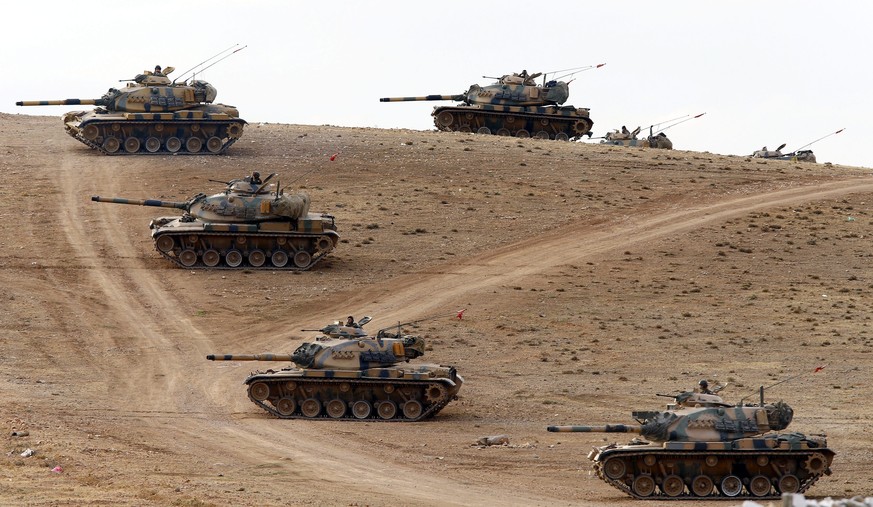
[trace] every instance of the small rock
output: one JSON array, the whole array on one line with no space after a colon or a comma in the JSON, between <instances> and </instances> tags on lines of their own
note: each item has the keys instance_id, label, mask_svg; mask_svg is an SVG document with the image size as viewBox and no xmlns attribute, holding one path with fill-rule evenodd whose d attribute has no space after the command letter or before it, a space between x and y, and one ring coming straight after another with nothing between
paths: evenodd
<instances>
[{"instance_id":1,"label":"small rock","mask_svg":"<svg viewBox=\"0 0 873 507\"><path fill-rule=\"evenodd\" d=\"M21 457L30 457L34 455L35 451L29 448L20 454Z\"/></svg>"},{"instance_id":2,"label":"small rock","mask_svg":"<svg viewBox=\"0 0 873 507\"><path fill-rule=\"evenodd\" d=\"M21 431L13 431L10 436L17 437L22 437L27 436L29 435L29 431L23 430L19 430Z\"/></svg>"},{"instance_id":3,"label":"small rock","mask_svg":"<svg viewBox=\"0 0 873 507\"><path fill-rule=\"evenodd\" d=\"M504 445L509 445L510 441L508 435L503 434L499 435L482 437L477 440L477 445L483 446Z\"/></svg>"}]
</instances>

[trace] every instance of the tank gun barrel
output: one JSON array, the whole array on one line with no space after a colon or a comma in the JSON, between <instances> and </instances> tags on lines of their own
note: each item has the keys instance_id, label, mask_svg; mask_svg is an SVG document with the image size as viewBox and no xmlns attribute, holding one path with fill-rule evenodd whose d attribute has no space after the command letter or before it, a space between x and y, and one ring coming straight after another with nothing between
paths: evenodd
<instances>
[{"instance_id":1,"label":"tank gun barrel","mask_svg":"<svg viewBox=\"0 0 873 507\"><path fill-rule=\"evenodd\" d=\"M435 101L446 100L461 101L465 100L465 96L461 93L456 95L431 95L407 97L392 97L380 98L380 102L392 102L415 101Z\"/></svg>"},{"instance_id":2,"label":"tank gun barrel","mask_svg":"<svg viewBox=\"0 0 873 507\"><path fill-rule=\"evenodd\" d=\"M638 425L631 425L617 424L615 425L587 426L579 425L553 426L548 426L547 429L550 432L587 432L610 433L641 433L642 427Z\"/></svg>"},{"instance_id":3,"label":"tank gun barrel","mask_svg":"<svg viewBox=\"0 0 873 507\"><path fill-rule=\"evenodd\" d=\"M152 199L147 199L143 200L139 199L132 199L113 197L92 196L90 200L97 202L103 202L134 205L161 207L174 208L186 210L188 209L188 202L182 202L164 201Z\"/></svg>"},{"instance_id":4,"label":"tank gun barrel","mask_svg":"<svg viewBox=\"0 0 873 507\"><path fill-rule=\"evenodd\" d=\"M207 360L216 361L292 361L292 354L275 354L265 353L263 354L222 354L211 354L206 356Z\"/></svg>"},{"instance_id":5,"label":"tank gun barrel","mask_svg":"<svg viewBox=\"0 0 873 507\"><path fill-rule=\"evenodd\" d=\"M103 99L64 99L60 100L25 101L17 101L16 106L44 106L67 105L105 105Z\"/></svg>"}]
</instances>

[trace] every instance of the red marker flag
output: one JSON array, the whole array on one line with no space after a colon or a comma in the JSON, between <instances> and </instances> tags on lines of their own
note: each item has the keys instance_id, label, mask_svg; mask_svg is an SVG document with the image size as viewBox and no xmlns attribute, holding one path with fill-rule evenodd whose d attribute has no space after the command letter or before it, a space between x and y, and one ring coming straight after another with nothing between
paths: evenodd
<instances>
[{"instance_id":1,"label":"red marker flag","mask_svg":"<svg viewBox=\"0 0 873 507\"><path fill-rule=\"evenodd\" d=\"M595 68L599 68L604 66L607 64L605 63L600 63L602 64L597 64Z\"/></svg>"},{"instance_id":2,"label":"red marker flag","mask_svg":"<svg viewBox=\"0 0 873 507\"><path fill-rule=\"evenodd\" d=\"M460 320L464 319L463 318L463 315L466 310L467 309L463 309L459 311L458 311L457 315L457 319Z\"/></svg>"},{"instance_id":3,"label":"red marker flag","mask_svg":"<svg viewBox=\"0 0 873 507\"><path fill-rule=\"evenodd\" d=\"M819 366L815 368L814 373L816 373L823 370L826 367L824 366Z\"/></svg>"},{"instance_id":4,"label":"red marker flag","mask_svg":"<svg viewBox=\"0 0 873 507\"><path fill-rule=\"evenodd\" d=\"M330 162L331 161L335 161L338 155L338 153L335 153L329 157Z\"/></svg>"}]
</instances>

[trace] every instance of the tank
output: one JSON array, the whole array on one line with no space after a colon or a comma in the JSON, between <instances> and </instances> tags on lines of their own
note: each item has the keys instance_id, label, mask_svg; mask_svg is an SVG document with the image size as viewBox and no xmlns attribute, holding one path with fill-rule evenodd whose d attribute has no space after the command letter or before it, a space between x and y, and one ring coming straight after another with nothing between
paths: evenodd
<instances>
[{"instance_id":1,"label":"tank","mask_svg":"<svg viewBox=\"0 0 873 507\"><path fill-rule=\"evenodd\" d=\"M601 143L619 146L640 147L662 149L673 149L672 143L665 133L661 132L655 134L651 134L644 139L639 139L636 137L639 132L639 128L631 132L623 132L618 130L614 130L606 134Z\"/></svg>"},{"instance_id":2,"label":"tank","mask_svg":"<svg viewBox=\"0 0 873 507\"><path fill-rule=\"evenodd\" d=\"M687 392L678 395L665 411L643 411L632 413L638 424L621 424L597 426L548 426L548 431L573 432L634 433L640 436L623 445L612 444L594 448L587 457L593 462L593 472L601 479L630 496L641 499L705 498L709 499L778 498L784 493L799 493L807 490L823 475L831 473L830 468L835 453L828 448L825 435L806 435L799 433L778 433L789 425L793 417L793 410L783 402L764 404L754 405L729 405L718 395Z\"/></svg>"},{"instance_id":3,"label":"tank","mask_svg":"<svg viewBox=\"0 0 873 507\"><path fill-rule=\"evenodd\" d=\"M463 383L463 379L452 366L409 362L424 354L425 344L422 337L402 333L398 325L396 334L382 328L373 338L362 331L361 325L346 326L336 323L321 330L330 334L318 336L311 342L303 343L292 354L208 355L206 359L214 361L269 361L292 362L292 366L255 372L245 379L250 400L271 415L285 419L322 419L411 422L431 418L455 398Z\"/></svg>"},{"instance_id":4,"label":"tank","mask_svg":"<svg viewBox=\"0 0 873 507\"><path fill-rule=\"evenodd\" d=\"M568 83L552 80L537 86L535 80L541 73L528 74L524 71L498 77L496 83L484 87L474 84L465 93L454 95L433 95L410 97L395 97L381 98L380 102L431 101L458 101L462 103L451 106L436 106L432 113L437 130L452 132L475 132L481 134L494 134L504 136L533 137L566 141L577 139L584 135L590 136L593 123L589 116L589 109L562 105L569 97Z\"/></svg>"},{"instance_id":5,"label":"tank","mask_svg":"<svg viewBox=\"0 0 873 507\"><path fill-rule=\"evenodd\" d=\"M146 71L129 80L123 89L111 88L99 99L74 99L16 102L17 106L94 105L99 107L89 111L71 111L62 116L67 133L84 144L105 154L222 154L242 135L246 122L240 118L236 107L222 104L213 104L218 91L210 84L199 79L180 83L171 82L167 75L176 69L168 67L162 71L156 67L154 72Z\"/></svg>"},{"instance_id":6,"label":"tank","mask_svg":"<svg viewBox=\"0 0 873 507\"><path fill-rule=\"evenodd\" d=\"M209 196L201 193L184 202L92 196L92 201L110 203L175 208L184 210L184 215L155 218L149 225L156 249L163 257L184 268L307 270L334 249L339 239L333 215L309 213L310 199L306 193L288 194L268 183L276 174L271 174L261 182L258 172L252 176L227 182L224 192Z\"/></svg>"},{"instance_id":7,"label":"tank","mask_svg":"<svg viewBox=\"0 0 873 507\"><path fill-rule=\"evenodd\" d=\"M805 162L816 163L817 161L815 156L812 150L799 150L792 152L783 154L781 150L787 145L783 143L775 150L768 150L766 146L765 146L760 150L753 151L752 158L760 158L780 160L787 160L795 162Z\"/></svg>"}]
</instances>

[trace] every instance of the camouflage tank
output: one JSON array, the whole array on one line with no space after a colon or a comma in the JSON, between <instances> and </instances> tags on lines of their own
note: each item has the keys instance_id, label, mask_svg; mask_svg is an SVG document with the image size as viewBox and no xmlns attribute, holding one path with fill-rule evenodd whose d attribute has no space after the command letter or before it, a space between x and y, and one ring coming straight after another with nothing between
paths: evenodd
<instances>
[{"instance_id":1,"label":"camouflage tank","mask_svg":"<svg viewBox=\"0 0 873 507\"><path fill-rule=\"evenodd\" d=\"M453 106L436 106L432 113L437 130L452 132L472 132L525 138L533 137L566 141L586 135L590 137L593 123L589 116L589 109L562 105L569 97L568 83L552 80L537 86L535 80L541 73L529 75L525 71L499 77L496 83L484 87L474 84L464 94L381 98L380 102L425 101L450 100L463 102Z\"/></svg>"},{"instance_id":2,"label":"camouflage tank","mask_svg":"<svg viewBox=\"0 0 873 507\"><path fill-rule=\"evenodd\" d=\"M633 412L638 425L572 426L548 426L548 431L575 432L636 433L649 441L636 438L624 445L613 444L594 448L588 456L593 462L593 472L604 481L631 496L641 499L777 498L783 493L797 493L805 491L823 475L828 473L835 453L828 448L825 435L805 435L798 433L770 433L784 430L792 421L793 411L786 403L764 404L763 397L760 405L729 405L716 395L686 392L675 396L675 403L668 406L666 411Z\"/></svg>"},{"instance_id":3,"label":"camouflage tank","mask_svg":"<svg viewBox=\"0 0 873 507\"><path fill-rule=\"evenodd\" d=\"M81 142L105 154L222 154L242 135L246 122L239 118L239 112L235 107L222 104L213 104L217 94L216 89L207 82L199 80L180 83L171 82L167 75L176 69L168 67L161 72L158 66L154 72L145 71L126 83L123 89L110 88L101 98L36 101L18 101L17 106L93 105L100 106L90 111L74 111L62 116L67 133Z\"/></svg>"},{"instance_id":4,"label":"camouflage tank","mask_svg":"<svg viewBox=\"0 0 873 507\"><path fill-rule=\"evenodd\" d=\"M162 217L151 220L150 227L156 249L164 257L185 268L307 270L334 249L339 239L333 215L309 213L310 199L306 193L284 194L281 189L271 190L274 185L267 183L276 175L272 174L261 182L257 171L252 176L227 182L225 191L211 196L201 193L184 202L127 199L123 198L92 196L92 201L149 206L177 208L186 211L182 216Z\"/></svg>"},{"instance_id":5,"label":"camouflage tank","mask_svg":"<svg viewBox=\"0 0 873 507\"><path fill-rule=\"evenodd\" d=\"M361 324L346 326L336 323L319 330L326 335L316 337L314 342L301 344L292 354L208 355L206 359L217 361L290 361L297 365L280 369L254 372L245 381L251 401L270 414L283 419L324 419L394 421L418 421L433 416L455 398L464 380L453 367L433 364L405 363L424 354L424 338L405 334L381 330L372 338L362 331Z\"/></svg>"}]
</instances>

